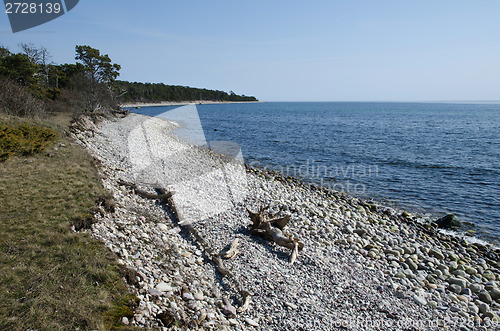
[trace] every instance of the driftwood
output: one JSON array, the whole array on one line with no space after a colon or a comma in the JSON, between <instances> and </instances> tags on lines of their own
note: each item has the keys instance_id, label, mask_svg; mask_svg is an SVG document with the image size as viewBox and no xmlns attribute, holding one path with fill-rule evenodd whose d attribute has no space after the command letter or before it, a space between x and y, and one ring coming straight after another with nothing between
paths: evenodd
<instances>
[{"instance_id":1,"label":"driftwood","mask_svg":"<svg viewBox=\"0 0 500 331\"><path fill-rule=\"evenodd\" d=\"M134 183L127 182L123 180L119 179L118 182L119 185L122 185L133 189L135 193L142 197L149 199L158 200L166 200L172 197L173 193L171 192L165 192L167 191L161 188L155 188L156 191L160 191L160 194L153 194L138 188L136 184Z\"/></svg>"},{"instance_id":2,"label":"driftwood","mask_svg":"<svg viewBox=\"0 0 500 331\"><path fill-rule=\"evenodd\" d=\"M277 214L273 215L265 214L265 210L269 208L269 206L261 208L259 212L254 212L247 208L250 218L252 222L251 229L252 234L258 235L274 242L278 245L292 250L290 258L290 263L293 264L298 256L298 252L303 249L304 245L291 235L287 234L283 230L290 220L290 214L280 218L276 218Z\"/></svg>"},{"instance_id":3,"label":"driftwood","mask_svg":"<svg viewBox=\"0 0 500 331\"><path fill-rule=\"evenodd\" d=\"M221 256L226 259L230 259L236 256L239 252L238 247L239 243L239 239L237 237L231 244L226 252L221 252Z\"/></svg>"},{"instance_id":4,"label":"driftwood","mask_svg":"<svg viewBox=\"0 0 500 331\"><path fill-rule=\"evenodd\" d=\"M214 252L207 242L191 224L187 224L180 222L181 217L172 198L174 192L169 192L163 188L159 187L155 187L154 190L160 194L152 194L138 188L136 184L119 179L117 184L132 188L136 194L149 199L160 200L168 206L174 217L177 224L191 235L197 242L200 247L215 266L218 272L232 282L236 290L242 296L242 305L237 310L240 314L249 308L251 297L250 293L244 289L236 277L225 267L220 255ZM236 239L231 245L230 249L226 253L230 254L228 258L234 257L237 253L238 239Z\"/></svg>"}]
</instances>

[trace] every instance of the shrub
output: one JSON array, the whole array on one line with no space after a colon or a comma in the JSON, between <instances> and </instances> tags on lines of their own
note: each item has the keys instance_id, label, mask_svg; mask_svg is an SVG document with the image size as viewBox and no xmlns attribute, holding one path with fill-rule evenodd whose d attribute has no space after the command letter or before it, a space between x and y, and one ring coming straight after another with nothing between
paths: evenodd
<instances>
[{"instance_id":1,"label":"shrub","mask_svg":"<svg viewBox=\"0 0 500 331\"><path fill-rule=\"evenodd\" d=\"M42 151L52 142L56 140L56 133L51 129L44 128L37 126L24 123L16 127L0 124L0 163L6 160L13 155L29 156Z\"/></svg>"}]
</instances>

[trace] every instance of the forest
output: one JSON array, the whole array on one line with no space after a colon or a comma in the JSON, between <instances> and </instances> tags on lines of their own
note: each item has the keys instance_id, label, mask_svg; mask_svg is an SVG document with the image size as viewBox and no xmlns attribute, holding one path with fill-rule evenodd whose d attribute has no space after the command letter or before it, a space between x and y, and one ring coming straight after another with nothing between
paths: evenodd
<instances>
[{"instance_id":1,"label":"forest","mask_svg":"<svg viewBox=\"0 0 500 331\"><path fill-rule=\"evenodd\" d=\"M238 95L231 91L228 93L223 91L200 88L195 88L186 86L166 85L162 83L145 83L121 81L115 81L114 87L123 102L138 102L185 101L207 101L230 102L246 102L259 101L253 96Z\"/></svg>"}]
</instances>

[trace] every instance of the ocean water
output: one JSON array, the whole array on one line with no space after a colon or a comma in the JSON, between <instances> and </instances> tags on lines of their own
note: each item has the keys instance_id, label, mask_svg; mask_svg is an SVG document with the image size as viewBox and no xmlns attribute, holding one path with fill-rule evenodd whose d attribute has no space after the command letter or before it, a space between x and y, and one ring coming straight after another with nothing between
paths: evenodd
<instances>
[{"instance_id":1,"label":"ocean water","mask_svg":"<svg viewBox=\"0 0 500 331\"><path fill-rule=\"evenodd\" d=\"M500 236L500 103L359 103L345 102L317 103L270 103L196 105L207 141L223 140L235 142L240 145L246 163L270 168L354 195L372 198L381 202L437 218L447 213L455 213L465 224L464 230L474 230L476 236L498 244ZM153 116L174 107L148 107L134 111Z\"/></svg>"}]
</instances>

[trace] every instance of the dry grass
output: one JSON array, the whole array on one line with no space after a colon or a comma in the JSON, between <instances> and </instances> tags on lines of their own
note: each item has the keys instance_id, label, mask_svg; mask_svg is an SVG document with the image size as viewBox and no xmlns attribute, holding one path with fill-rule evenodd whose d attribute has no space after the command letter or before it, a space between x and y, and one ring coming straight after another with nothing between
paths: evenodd
<instances>
[{"instance_id":1,"label":"dry grass","mask_svg":"<svg viewBox=\"0 0 500 331\"><path fill-rule=\"evenodd\" d=\"M53 128L59 137L57 142L45 152L28 157L14 156L0 164L0 294L0 330L16 330L39 329L43 330L96 329L102 330L117 327L122 316L131 315L130 307L136 298L128 294L113 255L99 242L84 234L73 233L70 228L72 222L86 216L99 199L108 195L101 186L90 156L80 147L72 142L64 133L69 121L69 115L59 114L41 124ZM1 115L0 122L11 124L18 120Z\"/></svg>"}]
</instances>

